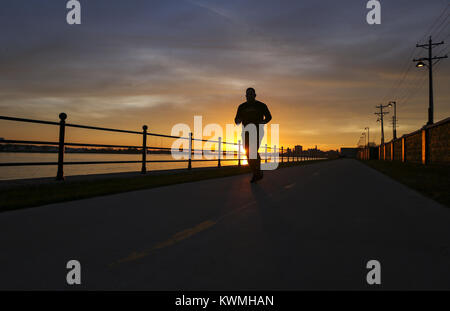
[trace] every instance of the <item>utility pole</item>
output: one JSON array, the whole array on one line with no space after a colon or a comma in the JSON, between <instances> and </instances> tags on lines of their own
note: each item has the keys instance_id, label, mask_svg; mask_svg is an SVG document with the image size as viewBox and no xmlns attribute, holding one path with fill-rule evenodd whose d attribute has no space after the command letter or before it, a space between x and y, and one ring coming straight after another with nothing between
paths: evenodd
<instances>
[{"instance_id":1,"label":"utility pole","mask_svg":"<svg viewBox=\"0 0 450 311\"><path fill-rule=\"evenodd\" d=\"M394 114L392 118L393 132L393 138L394 140L397 139L397 135L396 131L397 123L396 106L396 101L391 101L388 106L391 107L392 107L393 104L394 110Z\"/></svg>"},{"instance_id":2,"label":"utility pole","mask_svg":"<svg viewBox=\"0 0 450 311\"><path fill-rule=\"evenodd\" d=\"M376 121L380 121L381 123L381 144L384 144L384 125L383 121L384 119L384 115L390 113L388 112L383 111L383 108L386 108L390 106L388 105L384 105L380 104L382 105L376 106L377 110L379 107L380 111L381 112L377 112L373 114L378 115L379 119Z\"/></svg>"},{"instance_id":3,"label":"utility pole","mask_svg":"<svg viewBox=\"0 0 450 311\"><path fill-rule=\"evenodd\" d=\"M370 127L365 127L365 130L367 130L367 147L369 148L370 137L369 128Z\"/></svg>"},{"instance_id":4,"label":"utility pole","mask_svg":"<svg viewBox=\"0 0 450 311\"><path fill-rule=\"evenodd\" d=\"M369 127L364 127L366 128L363 130L367 130L367 141L366 150L367 148L366 155L366 160L370 160L370 148L369 144L370 140L369 131Z\"/></svg>"},{"instance_id":5,"label":"utility pole","mask_svg":"<svg viewBox=\"0 0 450 311\"><path fill-rule=\"evenodd\" d=\"M417 59L413 59L414 62L417 62L416 66L419 67L427 66L429 71L429 98L428 117L428 121L427 125L430 125L434 123L433 117L434 115L434 110L433 87L433 72L432 74L433 65L437 63L440 59L447 58L447 55L438 57L433 55L432 51L434 46L437 46L445 43L443 41L436 43L432 43L432 37L430 36L427 44L416 44L416 47L420 47L428 50L428 57L425 57ZM427 61L428 64L426 64L422 61ZM433 63L434 60L438 60L434 64Z\"/></svg>"}]
</instances>

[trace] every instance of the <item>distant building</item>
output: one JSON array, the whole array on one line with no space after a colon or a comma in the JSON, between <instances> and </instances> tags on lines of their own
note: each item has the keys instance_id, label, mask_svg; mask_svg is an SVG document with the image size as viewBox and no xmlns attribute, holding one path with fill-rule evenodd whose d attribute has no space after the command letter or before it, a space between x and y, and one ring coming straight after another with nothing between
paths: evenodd
<instances>
[{"instance_id":1,"label":"distant building","mask_svg":"<svg viewBox=\"0 0 450 311\"><path fill-rule=\"evenodd\" d=\"M321 150L317 149L317 145L315 148L310 148L306 150L309 152L316 152Z\"/></svg>"},{"instance_id":2,"label":"distant building","mask_svg":"<svg viewBox=\"0 0 450 311\"><path fill-rule=\"evenodd\" d=\"M346 148L344 147L340 149L340 154L342 157L351 158L356 158L357 153L358 149L359 148Z\"/></svg>"},{"instance_id":3,"label":"distant building","mask_svg":"<svg viewBox=\"0 0 450 311\"><path fill-rule=\"evenodd\" d=\"M297 145L294 147L294 151L297 152L302 152L302 146L301 145Z\"/></svg>"}]
</instances>

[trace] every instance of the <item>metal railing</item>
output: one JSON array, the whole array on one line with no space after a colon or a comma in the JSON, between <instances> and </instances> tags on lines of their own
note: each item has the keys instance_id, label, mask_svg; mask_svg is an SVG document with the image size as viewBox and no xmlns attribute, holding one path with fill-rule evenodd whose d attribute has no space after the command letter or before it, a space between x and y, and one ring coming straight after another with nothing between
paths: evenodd
<instances>
[{"instance_id":1,"label":"metal railing","mask_svg":"<svg viewBox=\"0 0 450 311\"><path fill-rule=\"evenodd\" d=\"M0 120L6 120L10 121L54 125L59 127L59 142L45 141L19 140L10 140L6 139L0 140L0 144L20 144L43 145L51 145L58 146L58 157L57 162L24 162L0 163L0 167L11 166L26 166L57 165L57 171L56 180L64 180L64 165L101 164L112 164L141 163L141 174L147 173L147 163L176 162L188 162L187 169L192 169L192 162L198 162L217 161L217 167L221 167L221 161L238 161L238 166L241 167L242 156L241 147L242 145L240 140L236 143L223 141L220 136L218 141L193 138L192 132L186 137L168 135L148 132L148 125L142 125L142 132L83 125L78 124L66 123L67 115L64 113L59 113L59 122L39 120L4 116L0 116ZM100 147L107 148L132 148L136 150L141 150L141 160L129 161L79 161L75 162L69 161L64 162L65 150L66 146ZM67 127L132 134L138 135L142 135L142 145L137 146L131 145L122 145L79 143L73 143L64 141L66 137L65 133ZM189 140L189 144L188 159L156 160L147 160L148 149L164 151L168 151L172 148L151 146L147 146L147 136L151 136L174 139L184 139ZM288 148L285 150L283 146L279 148L265 144L264 147L264 161L267 163L269 156L278 151L282 163L286 157L286 162L303 161L316 158L313 152L296 152L292 149ZM198 141L214 143L218 143L217 159L192 159L192 155L199 151L204 156L204 150L197 150L192 148L194 141ZM223 158L222 145L231 145L238 146L237 151L232 151L235 155L237 152L237 159ZM225 153L231 152L227 150ZM272 150L271 154L268 150Z\"/></svg>"}]
</instances>

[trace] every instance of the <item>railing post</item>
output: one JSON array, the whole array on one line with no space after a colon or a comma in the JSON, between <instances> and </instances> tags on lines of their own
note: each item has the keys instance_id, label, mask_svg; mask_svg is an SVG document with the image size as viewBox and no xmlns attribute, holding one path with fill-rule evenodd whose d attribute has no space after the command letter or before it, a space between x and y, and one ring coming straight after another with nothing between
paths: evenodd
<instances>
[{"instance_id":1,"label":"railing post","mask_svg":"<svg viewBox=\"0 0 450 311\"><path fill-rule=\"evenodd\" d=\"M218 166L220 169L221 165L221 155L222 139L223 138L219 137L218 144Z\"/></svg>"},{"instance_id":2,"label":"railing post","mask_svg":"<svg viewBox=\"0 0 450 311\"><path fill-rule=\"evenodd\" d=\"M287 162L290 162L290 148L287 148Z\"/></svg>"},{"instance_id":3,"label":"railing post","mask_svg":"<svg viewBox=\"0 0 450 311\"><path fill-rule=\"evenodd\" d=\"M241 145L241 141L239 139L238 142L238 167L241 167L241 156L240 158L241 152L241 148L240 150Z\"/></svg>"},{"instance_id":4,"label":"railing post","mask_svg":"<svg viewBox=\"0 0 450 311\"><path fill-rule=\"evenodd\" d=\"M192 145L193 139L192 132L190 132L189 135L189 148L188 165L188 170L191 170L192 168Z\"/></svg>"},{"instance_id":5,"label":"railing post","mask_svg":"<svg viewBox=\"0 0 450 311\"><path fill-rule=\"evenodd\" d=\"M60 113L59 116L60 120L59 127L59 135L58 156L58 164L56 180L64 180L64 172L63 168L64 164L65 142L65 121L67 117L68 116L64 113Z\"/></svg>"},{"instance_id":6,"label":"railing post","mask_svg":"<svg viewBox=\"0 0 450 311\"><path fill-rule=\"evenodd\" d=\"M281 161L283 164L283 154L284 156L283 151L283 145L281 148Z\"/></svg>"},{"instance_id":7,"label":"railing post","mask_svg":"<svg viewBox=\"0 0 450 311\"><path fill-rule=\"evenodd\" d=\"M276 159L279 158L275 156L275 154L277 151L276 145L274 145L272 150L271 157L271 161L272 159Z\"/></svg>"},{"instance_id":8,"label":"railing post","mask_svg":"<svg viewBox=\"0 0 450 311\"><path fill-rule=\"evenodd\" d=\"M267 150L268 148L266 143L265 145L265 163L267 163L267 156L268 158Z\"/></svg>"},{"instance_id":9,"label":"railing post","mask_svg":"<svg viewBox=\"0 0 450 311\"><path fill-rule=\"evenodd\" d=\"M147 131L148 127L149 126L145 125L143 127L143 133L142 152L142 163L141 174L146 174L147 171L146 166L147 147Z\"/></svg>"}]
</instances>

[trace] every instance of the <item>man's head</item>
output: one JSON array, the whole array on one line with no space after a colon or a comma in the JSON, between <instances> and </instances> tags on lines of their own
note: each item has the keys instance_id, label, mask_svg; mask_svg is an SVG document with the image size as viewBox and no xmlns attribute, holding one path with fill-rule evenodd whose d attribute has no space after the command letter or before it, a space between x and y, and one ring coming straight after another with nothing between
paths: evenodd
<instances>
[{"instance_id":1,"label":"man's head","mask_svg":"<svg viewBox=\"0 0 450 311\"><path fill-rule=\"evenodd\" d=\"M254 88L248 88L246 91L246 96L247 102L254 102L256 97L256 93Z\"/></svg>"}]
</instances>

